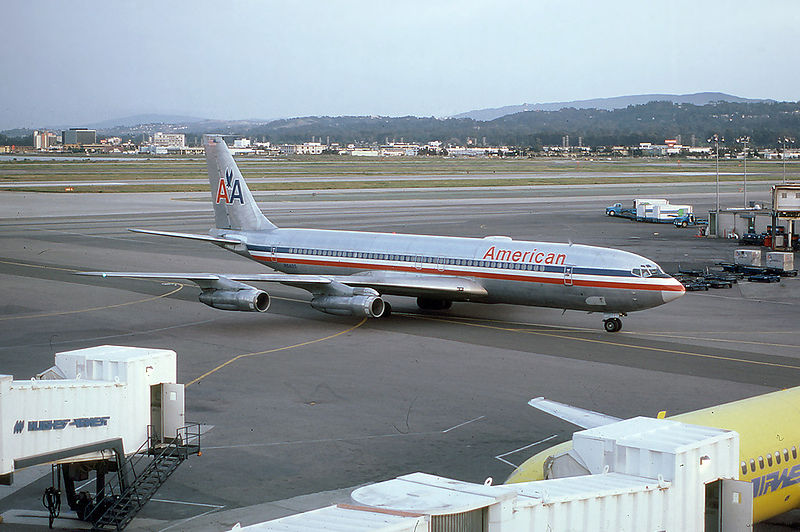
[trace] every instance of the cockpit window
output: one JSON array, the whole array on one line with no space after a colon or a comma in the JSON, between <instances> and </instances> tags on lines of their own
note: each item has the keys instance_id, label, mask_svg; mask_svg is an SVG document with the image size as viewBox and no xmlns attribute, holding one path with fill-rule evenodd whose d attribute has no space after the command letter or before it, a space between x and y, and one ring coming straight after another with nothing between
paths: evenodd
<instances>
[{"instance_id":1,"label":"cockpit window","mask_svg":"<svg viewBox=\"0 0 800 532\"><path fill-rule=\"evenodd\" d=\"M633 268L631 271L634 276L646 278L649 277L668 277L658 266L650 264L644 264L637 268Z\"/></svg>"}]
</instances>

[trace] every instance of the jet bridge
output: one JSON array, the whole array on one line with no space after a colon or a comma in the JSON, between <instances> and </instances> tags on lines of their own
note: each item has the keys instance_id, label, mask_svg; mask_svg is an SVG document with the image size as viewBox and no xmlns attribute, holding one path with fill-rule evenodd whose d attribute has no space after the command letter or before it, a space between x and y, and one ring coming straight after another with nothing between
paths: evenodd
<instances>
[{"instance_id":1,"label":"jet bridge","mask_svg":"<svg viewBox=\"0 0 800 532\"><path fill-rule=\"evenodd\" d=\"M734 431L685 424L675 421L640 417L578 432L573 437L574 451L557 457L555 471L561 478L496 486L488 479L483 485L416 473L358 488L350 494L356 505L342 504L253 525L233 528L236 532L351 530L391 532L514 532L518 531L623 532L655 531L668 532L720 532L749 529L752 522L752 485L738 480L739 435Z\"/></svg>"},{"instance_id":2,"label":"jet bridge","mask_svg":"<svg viewBox=\"0 0 800 532\"><path fill-rule=\"evenodd\" d=\"M55 365L28 380L15 380L9 375L0 375L0 483L11 484L15 470L36 465L53 464L60 489L62 474L69 507L78 513L79 518L90 520L97 529L109 526L118 530L124 526L187 455L199 452L199 427L184 423L183 384L176 384L176 353L170 350L105 345L55 354ZM54 486L46 492L51 522L60 509L60 490ZM87 492L75 493L75 481L87 480L91 472L95 473L96 487L94 497ZM105 481L106 473L116 473L109 483ZM137 505L125 503L134 498Z\"/></svg>"}]
</instances>

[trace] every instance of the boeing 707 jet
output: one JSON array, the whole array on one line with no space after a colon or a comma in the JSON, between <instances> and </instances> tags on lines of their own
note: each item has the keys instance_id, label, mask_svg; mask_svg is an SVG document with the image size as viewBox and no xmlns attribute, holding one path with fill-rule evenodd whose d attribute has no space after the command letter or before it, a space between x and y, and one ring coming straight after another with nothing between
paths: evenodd
<instances>
[{"instance_id":1,"label":"boeing 707 jet","mask_svg":"<svg viewBox=\"0 0 800 532\"><path fill-rule=\"evenodd\" d=\"M82 272L86 275L189 280L201 287L200 302L221 310L265 312L271 303L268 293L246 282L276 282L305 289L311 293L311 307L326 313L377 318L388 314L390 310L382 295L416 296L419 308L427 310L448 309L454 301L516 304L602 313L605 331L616 332L622 328L621 318L629 312L658 306L683 296L685 288L650 259L624 251L586 245L520 241L501 236L470 238L330 230L278 228L262 214L221 135L205 135L204 144L216 226L208 235L133 229L137 232L209 242L270 267L276 273L233 274L201 273Z\"/></svg>"}]
</instances>

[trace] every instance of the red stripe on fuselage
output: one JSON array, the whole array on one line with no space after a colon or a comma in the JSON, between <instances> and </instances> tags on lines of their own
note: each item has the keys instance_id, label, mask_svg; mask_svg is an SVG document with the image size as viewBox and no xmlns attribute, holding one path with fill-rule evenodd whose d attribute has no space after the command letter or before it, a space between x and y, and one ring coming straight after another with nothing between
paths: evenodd
<instances>
[{"instance_id":1,"label":"red stripe on fuselage","mask_svg":"<svg viewBox=\"0 0 800 532\"><path fill-rule=\"evenodd\" d=\"M284 264L307 265L347 268L357 268L369 270L394 271L427 274L469 277L554 284L564 284L564 277L537 277L530 275L520 275L493 273L489 272L461 271L446 269L440 270L434 267L426 270L409 266L381 265L350 262L338 262L304 259L291 259L250 255L255 259L265 263L274 262ZM575 279L573 275L572 280L572 286L600 287L622 289L666 291L682 291L683 287L679 285L651 284L641 284L626 282L599 281Z\"/></svg>"}]
</instances>

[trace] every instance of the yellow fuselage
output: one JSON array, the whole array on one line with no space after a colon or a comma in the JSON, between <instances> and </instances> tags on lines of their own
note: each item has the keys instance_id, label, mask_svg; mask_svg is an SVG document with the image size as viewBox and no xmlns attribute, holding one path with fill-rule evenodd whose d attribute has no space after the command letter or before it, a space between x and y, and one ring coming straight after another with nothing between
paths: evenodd
<instances>
[{"instance_id":1,"label":"yellow fuselage","mask_svg":"<svg viewBox=\"0 0 800 532\"><path fill-rule=\"evenodd\" d=\"M800 387L784 390L670 417L669 419L685 423L731 430L738 432L740 437L740 480L751 481L754 491L753 516L754 522L762 521L800 506ZM512 473L506 483L513 483L540 480L544 479L544 465L547 458L564 453L572 448L572 442L568 441L547 449L531 457Z\"/></svg>"}]
</instances>

